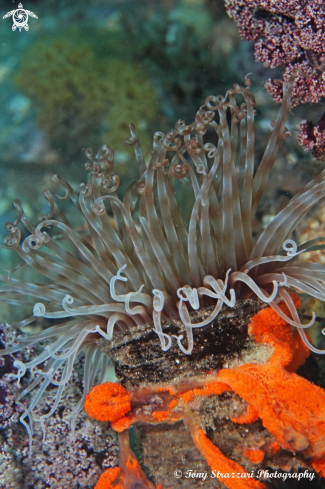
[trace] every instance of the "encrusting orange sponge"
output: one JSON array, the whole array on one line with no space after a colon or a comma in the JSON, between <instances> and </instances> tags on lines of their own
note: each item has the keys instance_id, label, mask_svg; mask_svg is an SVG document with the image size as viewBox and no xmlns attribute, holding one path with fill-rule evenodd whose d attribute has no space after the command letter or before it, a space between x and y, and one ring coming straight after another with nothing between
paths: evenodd
<instances>
[{"instance_id":1,"label":"encrusting orange sponge","mask_svg":"<svg viewBox=\"0 0 325 489\"><path fill-rule=\"evenodd\" d=\"M100 477L95 487L95 489L124 489L122 488L124 487L119 484L115 484L115 481L118 480L118 479L120 475L120 471L119 467L113 467L115 468L110 468L105 471ZM114 482L114 487L112 484Z\"/></svg>"},{"instance_id":2,"label":"encrusting orange sponge","mask_svg":"<svg viewBox=\"0 0 325 489\"><path fill-rule=\"evenodd\" d=\"M314 460L312 463L312 465L316 472L317 472L323 477L325 477L325 458L319 458L321 459Z\"/></svg>"},{"instance_id":3,"label":"encrusting orange sponge","mask_svg":"<svg viewBox=\"0 0 325 489\"><path fill-rule=\"evenodd\" d=\"M253 449L249 448L244 450L244 455L254 463L257 464L263 461L265 454L263 450L259 449Z\"/></svg>"},{"instance_id":4,"label":"encrusting orange sponge","mask_svg":"<svg viewBox=\"0 0 325 489\"><path fill-rule=\"evenodd\" d=\"M229 489L265 489L265 485L261 482L255 479L240 465L236 462L226 457L219 448L214 445L207 437L201 428L196 427L191 421L188 425L189 425L193 440L196 446L205 458L212 471L216 478L220 479Z\"/></svg>"},{"instance_id":5,"label":"encrusting orange sponge","mask_svg":"<svg viewBox=\"0 0 325 489\"><path fill-rule=\"evenodd\" d=\"M293 367L298 368L300 364L304 362L310 352L301 340L297 331L293 332L291 327L271 308L266 308L259 311L252 319L249 331L254 337L257 342L270 344L273 348L274 352L269 361L261 365L247 364L231 369L223 369L217 374L220 381L227 384L243 399L255 408L264 425L277 439L282 447L292 452L302 451L306 457L322 457L325 453L325 391L321 388L292 372ZM284 304L278 305L288 314Z\"/></svg>"},{"instance_id":6,"label":"encrusting orange sponge","mask_svg":"<svg viewBox=\"0 0 325 489\"><path fill-rule=\"evenodd\" d=\"M151 489L155 489L154 486L147 478L129 445L129 436L127 430L125 432L119 435L120 447L120 467L110 468L105 471L100 477L94 489L128 489L132 488ZM156 489L163 489L159 483Z\"/></svg>"},{"instance_id":7,"label":"encrusting orange sponge","mask_svg":"<svg viewBox=\"0 0 325 489\"><path fill-rule=\"evenodd\" d=\"M95 386L87 395L85 399L84 408L87 414L91 417L101 421L108 421L113 422L119 419L131 410L130 396L124 387L119 384L111 382L106 382L106 383Z\"/></svg>"}]
</instances>

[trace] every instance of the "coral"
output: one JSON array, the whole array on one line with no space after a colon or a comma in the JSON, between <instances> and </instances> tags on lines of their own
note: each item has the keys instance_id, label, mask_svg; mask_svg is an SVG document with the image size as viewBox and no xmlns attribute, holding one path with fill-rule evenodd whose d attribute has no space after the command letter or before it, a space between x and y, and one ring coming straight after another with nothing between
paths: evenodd
<instances>
[{"instance_id":1,"label":"coral","mask_svg":"<svg viewBox=\"0 0 325 489\"><path fill-rule=\"evenodd\" d=\"M51 411L56 395L55 389L48 389L47 398L39 404L37 415L34 419L34 448L33 457L28 458L29 448L28 435L23 426L12 424L0 433L0 488L13 489L28 489L32 487L36 489L60 488L79 489L93 489L102 471L117 465L118 461L119 448L116 434L105 424L91 420L83 414L75 423L75 434L71 430L71 422L73 422L73 406L78 402L82 389L83 363L85 359L80 358L55 414L47 419L46 425L43 420L45 434L42 429L41 418Z\"/></svg>"},{"instance_id":2,"label":"coral","mask_svg":"<svg viewBox=\"0 0 325 489\"><path fill-rule=\"evenodd\" d=\"M25 398L20 404L16 402L21 386L17 385L16 369L13 362L17 361L28 362L36 352L35 348L32 346L22 352L18 352L12 355L0 359L0 429L8 427L15 423L23 413L26 408L27 402ZM8 340L15 341L17 336L17 331L12 331L8 324L0 324L0 346L3 347ZM22 386L26 387L31 379L31 375L28 375L23 379Z\"/></svg>"},{"instance_id":3,"label":"coral","mask_svg":"<svg viewBox=\"0 0 325 489\"><path fill-rule=\"evenodd\" d=\"M250 41L255 41L255 58L266 66L272 68L285 67L283 79L288 80L295 72L295 81L293 91L293 106L306 103L318 103L325 94L325 8L323 0L296 0L285 2L270 0L225 0L228 15L236 21L241 37ZM316 123L302 121L298 141L303 148L311 150L313 156L317 159L322 159L325 153L325 143L324 126L322 119ZM282 81L275 79L269 79L265 85L267 90L277 102L281 102L283 96Z\"/></svg>"},{"instance_id":4,"label":"coral","mask_svg":"<svg viewBox=\"0 0 325 489\"><path fill-rule=\"evenodd\" d=\"M137 123L146 153L150 147L146 127L156 114L155 89L139 65L97 53L93 43L84 39L78 31L72 30L61 36L50 36L35 42L26 54L22 65L16 75L16 85L32 99L38 109L38 118L39 126L47 131L50 136L64 151L69 156L75 155L90 139L101 145L105 139L117 150L128 152L127 147L122 143L128 134L128 126L130 122Z\"/></svg>"},{"instance_id":5,"label":"coral","mask_svg":"<svg viewBox=\"0 0 325 489\"><path fill-rule=\"evenodd\" d=\"M0 428L8 427L13 423L17 422L25 408L17 404L16 405L16 400L18 392L18 388L14 384L16 383L16 379L14 375L10 374L5 374L0 380Z\"/></svg>"},{"instance_id":6,"label":"coral","mask_svg":"<svg viewBox=\"0 0 325 489\"><path fill-rule=\"evenodd\" d=\"M325 391L295 373L299 366L303 364L309 354L307 347L301 340L297 331L293 332L291 327L270 307L262 309L252 318L248 333L258 344L263 343L271 345L273 351L268 361L258 365L247 363L230 368L224 369L203 379L198 377L184 383L175 381L169 384L162 384L133 391L128 391L132 409L118 420L115 415L116 407L112 408L113 416L107 412L106 419L114 418L113 429L123 434L128 428L137 423L148 423L153 424L168 423L173 424L182 419L190 430L194 443L204 456L209 466L229 489L244 488L259 488L266 487L261 482L256 480L237 462L226 457L218 447L214 445L202 429L196 413L197 407L192 401L232 390L248 403L246 418L241 415L232 418L233 422L250 423L259 417L263 425L275 438L259 446L246 447L243 452L244 456L254 464L262 464L266 452L274 455L280 448L292 452L299 452L311 460L313 465L319 472L324 454L325 426ZM88 399L88 405L94 403L93 413L103 419L102 414L97 411L97 406L105 402L107 394L111 392L111 386L103 384L94 388L94 397L91 390ZM225 473L236 473L241 475L231 480L222 478ZM288 315L287 305L283 302L278 304L279 310ZM294 295L292 299L296 307L300 306L299 296ZM120 406L125 402L121 399Z\"/></svg>"},{"instance_id":7,"label":"coral","mask_svg":"<svg viewBox=\"0 0 325 489\"><path fill-rule=\"evenodd\" d=\"M294 70L298 71L293 91L294 105L310 102L315 103L325 94L325 33L324 29L325 11L322 0L296 0L285 2L280 2L272 0L255 0L248 2L244 0L225 0L228 15L236 21L241 36L245 39L255 42L255 55L257 60L272 68L286 66L284 79L288 79ZM276 101L280 101L282 97L282 84L277 81L269 80L266 86Z\"/></svg>"},{"instance_id":8,"label":"coral","mask_svg":"<svg viewBox=\"0 0 325 489\"><path fill-rule=\"evenodd\" d=\"M311 151L312 155L319 160L323 159L325 151L325 112L317 123L313 123L305 120L301 122L298 140L298 143L304 148Z\"/></svg>"},{"instance_id":9,"label":"coral","mask_svg":"<svg viewBox=\"0 0 325 489\"><path fill-rule=\"evenodd\" d=\"M28 438L23 428L19 426L13 427L6 431L6 438L1 433L2 454L5 458L1 459L0 468L1 472L0 479L0 487L15 489L19 488L26 489L33 487L37 489L46 489L50 487L61 487L75 489L93 489L102 471L117 464L118 460L118 444L114 433L98 423L91 422L84 417L80 418L76 424L76 435L72 437L70 427L69 416L72 410L61 405L59 409L61 416L55 416L48 422L45 441L42 441L42 434L37 422L34 435L35 447L33 458L28 458Z\"/></svg>"}]
</instances>

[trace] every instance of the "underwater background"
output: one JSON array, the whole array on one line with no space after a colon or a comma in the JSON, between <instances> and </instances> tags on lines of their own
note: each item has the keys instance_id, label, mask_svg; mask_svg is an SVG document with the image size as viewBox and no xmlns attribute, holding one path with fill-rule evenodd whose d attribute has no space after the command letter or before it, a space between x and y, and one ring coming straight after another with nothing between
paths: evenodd
<instances>
[{"instance_id":1,"label":"underwater background","mask_svg":"<svg viewBox=\"0 0 325 489\"><path fill-rule=\"evenodd\" d=\"M16 219L14 199L19 198L32 222L37 222L39 215L49 213L43 190L58 191L51 175L60 173L76 191L86 179L84 166L86 159L84 149L90 147L96 152L104 143L115 149L115 168L122 181L118 190L119 197L135 178L137 167L132 148L123 142L130 136L129 123L135 123L145 157L151 156L153 132L168 132L178 120L191 121L207 96L223 94L236 83L242 84L246 74L251 73L257 106L256 161L263 153L266 139L279 107L262 86L268 77L281 77L281 69L270 69L255 61L253 44L240 39L235 22L228 17L222 0L94 0L72 2L65 0L25 0L23 7L35 13L39 19L29 17L29 31L12 31L12 17L2 18L9 11L18 8L18 1L0 0L0 243L7 236L5 224ZM9 395L4 384L0 384L0 488L18 489L73 488L93 488L103 469L117 464L118 444L113 430L80 416L74 438L65 417L82 388L82 359L65 394L66 405L49 420L48 446L41 445L41 433L36 430L35 442L36 450L32 460L28 459L28 437L23 427L16 423L20 408L14 405L15 385ZM260 232L302 187L324 168L324 162L315 160L297 144L299 124L302 119L321 117L323 107L321 102L312 106L307 104L291 110L288 125L291 136L283 141L275 166L254 224L256 233ZM305 221L294 238L297 242L304 237L323 234L325 227L325 206L321 203ZM0 249L1 273L8 273L20 264L19 258L5 249ZM1 302L0 322L13 323L21 318L21 311ZM68 201L61 201L61 208L75 229L83 232L81 220ZM315 309L319 316L325 316L322 306L315 299L304 305L305 310ZM0 365L0 379L11 371L10 358ZM21 280L31 279L33 273L24 269L15 272ZM324 348L324 341L315 333L314 341ZM323 252L318 252L316 260L325 261ZM45 325L40 319L38 327L40 332ZM114 378L110 371L107 378Z\"/></svg>"},{"instance_id":2,"label":"underwater background","mask_svg":"<svg viewBox=\"0 0 325 489\"><path fill-rule=\"evenodd\" d=\"M1 107L0 122L0 240L6 236L5 223L15 219L14 199L19 198L33 223L40 214L47 214L48 205L43 196L43 189L55 190L56 184L51 180L54 173L64 176L76 190L85 179L84 163L86 159L83 149L90 147L96 152L104 143L115 149L115 160L121 180L119 196L134 179L137 169L132 147L123 142L130 136L129 123L135 123L144 153L147 159L152 149L152 138L155 131L168 132L179 119L190 121L209 94L224 94L235 83L242 83L245 75L251 73L257 104L257 138L255 150L258 158L264 148L264 142L279 107L262 87L268 77L281 77L281 70L266 68L254 60L254 44L240 39L235 22L229 18L222 0L105 1L71 2L46 0L29 2L30 11L34 10L39 19L29 18L29 32L12 31L12 17L2 19L0 34L0 103ZM272 218L305 183L322 169L322 161L313 160L297 143L300 119L322 114L322 103L301 106L291 111L288 130L292 130L292 137L284 141L258 217L263 228ZM63 208L72 224L78 228L78 216L64 200ZM16 266L8 250L0 250L2 260L8 269ZM1 17L17 3L8 0L1 3Z\"/></svg>"}]
</instances>

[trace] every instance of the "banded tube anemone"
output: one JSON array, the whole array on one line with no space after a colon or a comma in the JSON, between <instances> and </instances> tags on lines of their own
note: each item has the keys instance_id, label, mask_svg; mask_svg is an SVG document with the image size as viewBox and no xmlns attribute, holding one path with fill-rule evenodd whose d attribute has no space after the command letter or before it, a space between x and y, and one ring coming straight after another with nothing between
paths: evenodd
<instances>
[{"instance_id":1,"label":"banded tube anemone","mask_svg":"<svg viewBox=\"0 0 325 489\"><path fill-rule=\"evenodd\" d=\"M34 284L1 275L1 281L7 284L1 291L1 299L20 306L26 298L34 298L30 317L12 327L16 330L40 317L59 322L32 336L16 336L9 333L1 355L13 354L31 345L48 340L47 346L29 362L15 361L18 380L30 369L39 367L33 381L18 397L18 401L30 393L35 393L20 419L32 437L32 412L50 384L57 386L57 394L52 409L40 419L42 425L57 407L78 355L85 352L84 383L84 396L74 409L73 420L83 406L84 398L95 381L102 382L109 360L100 347L100 337L110 342L116 328L136 331L139 325L151 324L164 352L174 343L186 355L191 355L193 347L193 328L203 328L216 317L224 304L233 308L237 299L257 298L268 304L289 323L297 328L305 344L315 353L325 353L310 344L304 330L313 324L315 317L303 326L288 290L292 289L325 301L324 264L298 262L297 257L306 251L320 249L319 239L309 241L299 246L289 237L306 214L325 194L325 170L304 187L272 221L254 243L252 229L252 222L267 182L282 139L287 134L286 121L291 104L292 79L284 83L283 101L258 168L254 174L254 95L250 92L251 82L245 77L245 88L236 84L225 96L209 96L197 112L194 123L187 125L181 120L169 134L154 133L151 160L146 166L134 125L130 124L131 134L125 143L133 146L141 177L126 189L122 201L116 196L120 178L114 173L114 151L108 146L103 146L96 156L87 148L89 180L87 184L81 184L79 196L64 179L57 175L52 178L66 190L63 199L70 199L87 224L88 235L79 234L74 230L49 191L44 191L50 210L35 227L25 214L19 200L14 201L19 215L15 223L6 224L10 235L5 241L5 247L18 253L25 263L47 278L47 282ZM163 331L163 320L178 316L185 327L186 335L170 336ZM187 207L177 195L182 183L191 194L193 203L189 219ZM207 318L197 323L191 323L191 312L207 306L214 305ZM286 316L277 305L277 297L287 304L291 317ZM53 237L58 230L70 243L69 249ZM26 228L29 234L22 242L21 226Z\"/></svg>"}]
</instances>

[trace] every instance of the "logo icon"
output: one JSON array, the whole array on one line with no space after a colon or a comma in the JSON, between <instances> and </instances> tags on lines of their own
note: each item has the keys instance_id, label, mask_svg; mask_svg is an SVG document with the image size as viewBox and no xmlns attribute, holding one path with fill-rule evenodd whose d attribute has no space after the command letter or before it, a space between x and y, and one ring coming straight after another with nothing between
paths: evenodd
<instances>
[{"instance_id":1,"label":"logo icon","mask_svg":"<svg viewBox=\"0 0 325 489\"><path fill-rule=\"evenodd\" d=\"M12 30L14 31L18 28L20 32L23 27L27 32L29 30L28 21L28 16L38 19L38 17L32 12L28 10L23 9L23 6L20 2L17 9L9 12L3 16L3 19L7 18L11 16L12 16L13 20Z\"/></svg>"}]
</instances>

